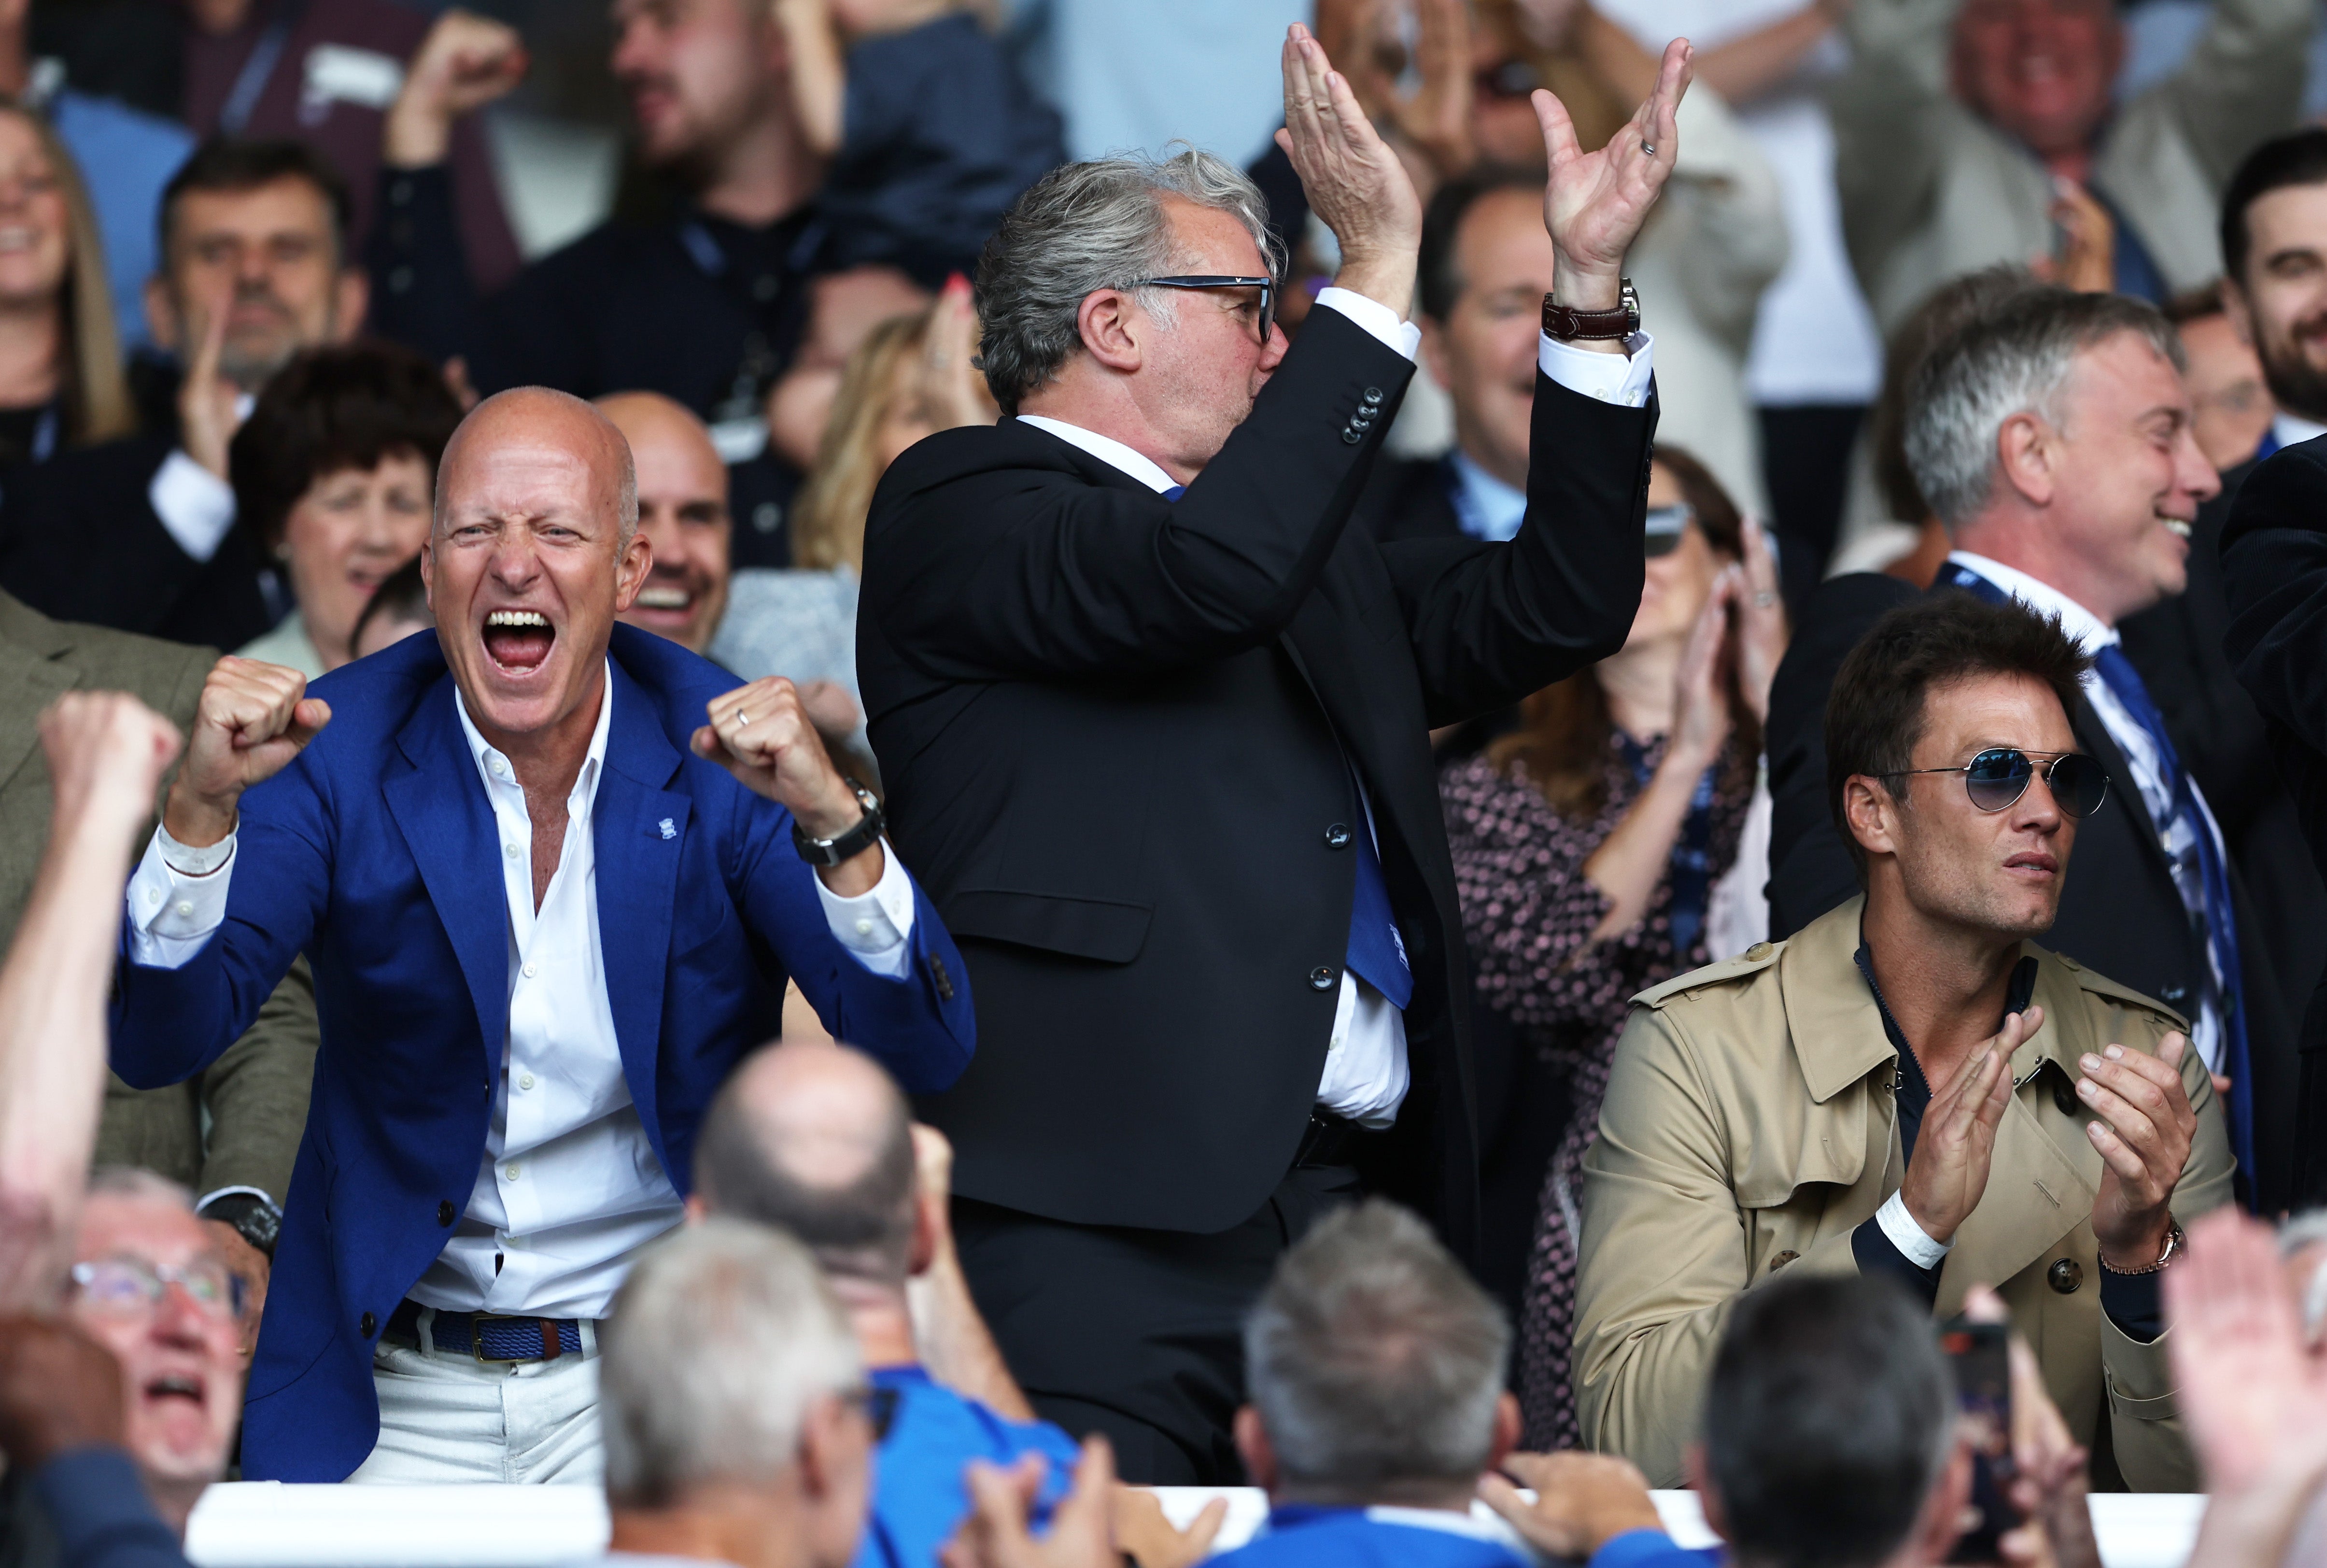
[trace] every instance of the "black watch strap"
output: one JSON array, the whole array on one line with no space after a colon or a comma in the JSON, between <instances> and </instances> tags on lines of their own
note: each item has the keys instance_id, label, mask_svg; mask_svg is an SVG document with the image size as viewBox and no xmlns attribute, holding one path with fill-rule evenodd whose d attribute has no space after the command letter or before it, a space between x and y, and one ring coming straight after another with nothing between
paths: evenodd
<instances>
[{"instance_id":1,"label":"black watch strap","mask_svg":"<svg viewBox=\"0 0 2327 1568\"><path fill-rule=\"evenodd\" d=\"M253 1192L229 1192L214 1199L200 1210L200 1218L223 1222L236 1230L249 1245L271 1259L274 1255L281 1225L281 1214L269 1200Z\"/></svg>"},{"instance_id":2,"label":"black watch strap","mask_svg":"<svg viewBox=\"0 0 2327 1568\"><path fill-rule=\"evenodd\" d=\"M853 827L830 839L816 839L807 835L795 818L792 832L794 845L801 858L812 865L827 868L838 865L872 846L885 832L885 816L879 799L854 779L846 779L863 807L864 815Z\"/></svg>"}]
</instances>

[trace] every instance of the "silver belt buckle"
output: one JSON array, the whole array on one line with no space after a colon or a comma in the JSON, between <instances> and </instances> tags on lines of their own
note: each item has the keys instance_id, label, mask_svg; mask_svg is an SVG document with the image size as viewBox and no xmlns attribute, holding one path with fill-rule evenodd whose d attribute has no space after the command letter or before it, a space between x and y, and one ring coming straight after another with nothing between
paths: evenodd
<instances>
[{"instance_id":1,"label":"silver belt buckle","mask_svg":"<svg viewBox=\"0 0 2327 1568\"><path fill-rule=\"evenodd\" d=\"M506 1364L554 1358L548 1350L517 1356L491 1356L485 1353L483 1326L489 1321L522 1321L535 1324L537 1337L542 1325L549 1321L537 1316L478 1312L472 1315L472 1350L479 1363ZM543 1340L545 1346L556 1343L554 1328L548 1330L550 1337ZM563 1355L563 1347L558 1345L556 1354Z\"/></svg>"}]
</instances>

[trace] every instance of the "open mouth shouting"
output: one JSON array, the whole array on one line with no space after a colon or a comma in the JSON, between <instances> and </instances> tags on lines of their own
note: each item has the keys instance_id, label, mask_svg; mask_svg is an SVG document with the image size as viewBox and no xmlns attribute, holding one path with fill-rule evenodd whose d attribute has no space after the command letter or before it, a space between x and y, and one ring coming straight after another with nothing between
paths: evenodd
<instances>
[{"instance_id":1,"label":"open mouth shouting","mask_svg":"<svg viewBox=\"0 0 2327 1568\"><path fill-rule=\"evenodd\" d=\"M502 673L520 677L538 669L547 660L557 634L548 618L537 611L502 609L489 612L481 638L486 655Z\"/></svg>"}]
</instances>

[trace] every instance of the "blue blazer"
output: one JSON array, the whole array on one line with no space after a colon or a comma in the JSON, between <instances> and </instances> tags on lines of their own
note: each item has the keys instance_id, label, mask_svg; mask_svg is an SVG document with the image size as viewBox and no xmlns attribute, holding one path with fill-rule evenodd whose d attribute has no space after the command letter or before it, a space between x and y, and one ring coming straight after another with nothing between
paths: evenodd
<instances>
[{"instance_id":1,"label":"blue blazer","mask_svg":"<svg viewBox=\"0 0 2327 1568\"><path fill-rule=\"evenodd\" d=\"M378 1430L370 1358L379 1328L442 1249L476 1181L508 1027L507 912L497 827L454 710L454 686L435 638L422 634L313 683L334 717L291 766L245 795L225 923L196 957L176 970L121 964L112 1016L114 1070L140 1088L180 1082L208 1066L237 1039L301 950L313 964L322 1044L247 1397L241 1456L249 1479L337 1482L369 1455ZM593 810L599 916L607 990L628 1086L655 1152L679 1193L688 1191L693 1139L706 1105L741 1054L777 1033L787 975L835 1035L868 1049L914 1094L946 1088L970 1060L975 1030L965 967L930 901L916 890L911 967L902 980L874 976L832 938L808 868L792 849L790 815L686 749L710 698L735 686L732 675L668 640L617 624L611 645L613 714Z\"/></svg>"}]
</instances>

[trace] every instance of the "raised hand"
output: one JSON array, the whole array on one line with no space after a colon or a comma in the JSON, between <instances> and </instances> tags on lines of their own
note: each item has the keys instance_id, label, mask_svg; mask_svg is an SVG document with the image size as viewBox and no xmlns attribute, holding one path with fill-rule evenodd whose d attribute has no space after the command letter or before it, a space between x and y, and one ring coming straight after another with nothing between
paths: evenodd
<instances>
[{"instance_id":1,"label":"raised hand","mask_svg":"<svg viewBox=\"0 0 2327 1568\"><path fill-rule=\"evenodd\" d=\"M385 119L383 148L387 163L397 168L420 168L442 163L447 156L453 125L462 116L505 95L522 80L529 61L519 33L502 23L457 8L444 11L432 26L407 69L404 85Z\"/></svg>"},{"instance_id":2,"label":"raised hand","mask_svg":"<svg viewBox=\"0 0 2327 1568\"><path fill-rule=\"evenodd\" d=\"M1118 1484L1115 1489L1112 1510L1113 1537L1122 1555L1135 1568L1190 1568L1208 1557L1229 1510L1226 1498L1216 1498L1206 1503L1184 1531L1173 1525L1154 1491L1145 1489Z\"/></svg>"},{"instance_id":3,"label":"raised hand","mask_svg":"<svg viewBox=\"0 0 2327 1568\"><path fill-rule=\"evenodd\" d=\"M2041 1029L2044 1015L2042 1006L2033 1006L2006 1017L2000 1031L1979 1048L1930 1104L1900 1193L1910 1215L1932 1241L1948 1244L1977 1206L1988 1178L1996 1130L2012 1094L2011 1059L2021 1044Z\"/></svg>"},{"instance_id":4,"label":"raised hand","mask_svg":"<svg viewBox=\"0 0 2327 1568\"><path fill-rule=\"evenodd\" d=\"M2163 1272L2163 1288L2178 1409L2210 1492L2220 1501L2266 1485L2276 1462L2298 1447L2327 1439L2327 1366L2306 1352L2298 1309L2286 1285L2271 1230L2227 1206L2188 1227L2189 1251Z\"/></svg>"},{"instance_id":5,"label":"raised hand","mask_svg":"<svg viewBox=\"0 0 2327 1568\"><path fill-rule=\"evenodd\" d=\"M119 1367L110 1352L68 1321L14 1315L0 1319L0 1451L5 1451L12 1470L29 1472L56 1455L78 1448L121 1445L126 1407Z\"/></svg>"},{"instance_id":6,"label":"raised hand","mask_svg":"<svg viewBox=\"0 0 2327 1568\"><path fill-rule=\"evenodd\" d=\"M200 305L200 313L186 323L193 335L192 356L177 394L181 446L190 458L222 481L229 478L229 448L240 423L241 389L220 374L224 341L233 303L230 285Z\"/></svg>"},{"instance_id":7,"label":"raised hand","mask_svg":"<svg viewBox=\"0 0 2327 1568\"><path fill-rule=\"evenodd\" d=\"M1276 133L1277 145L1286 152L1317 215L1335 235L1343 259L1335 282L1404 314L1412 302L1422 216L1420 201L1403 163L1375 130L1344 76L1335 70L1307 27L1291 25L1282 54L1285 126Z\"/></svg>"},{"instance_id":8,"label":"raised hand","mask_svg":"<svg viewBox=\"0 0 2327 1568\"><path fill-rule=\"evenodd\" d=\"M2080 1059L2079 1098L2096 1115L2085 1131L2107 1165L2090 1220L2103 1263L2120 1271L2145 1269L2156 1262L2172 1222L2169 1205L2194 1139L2196 1121L2178 1069L2190 1046L2185 1035L2168 1033L2154 1057L2114 1044Z\"/></svg>"},{"instance_id":9,"label":"raised hand","mask_svg":"<svg viewBox=\"0 0 2327 1568\"><path fill-rule=\"evenodd\" d=\"M1675 716L1668 751L1677 765L1687 768L1691 783L1719 754L1734 725L1728 679L1729 608L1738 594L1738 582L1732 572L1718 575L1693 629L1676 673Z\"/></svg>"},{"instance_id":10,"label":"raised hand","mask_svg":"<svg viewBox=\"0 0 2327 1568\"><path fill-rule=\"evenodd\" d=\"M791 680L771 676L715 699L707 706L708 723L694 732L690 745L696 755L720 764L753 792L787 808L810 837L833 838L853 827L864 815L861 801L834 767ZM837 867L818 869L827 886L846 896L871 891L883 863L877 845Z\"/></svg>"},{"instance_id":11,"label":"raised hand","mask_svg":"<svg viewBox=\"0 0 2327 1568\"><path fill-rule=\"evenodd\" d=\"M127 694L106 692L68 692L59 696L41 715L37 725L51 776L59 823L51 829L52 839L70 834L69 823L93 810L117 818L123 839L150 817L163 774L179 754L182 740L173 725Z\"/></svg>"},{"instance_id":12,"label":"raised hand","mask_svg":"<svg viewBox=\"0 0 2327 1568\"><path fill-rule=\"evenodd\" d=\"M1662 1530L1662 1523L1641 1472L1631 1462L1616 1456L1567 1451L1553 1453L1511 1453L1505 1458L1502 1470L1537 1495L1530 1504L1503 1474L1488 1473L1481 1478L1478 1495L1537 1551L1552 1559L1587 1560L1616 1535L1636 1529Z\"/></svg>"},{"instance_id":13,"label":"raised hand","mask_svg":"<svg viewBox=\"0 0 2327 1568\"><path fill-rule=\"evenodd\" d=\"M190 847L217 844L236 828L239 795L285 768L330 721L330 708L322 699L305 697L305 677L296 670L228 655L212 668L199 699L184 764L169 792L163 820L172 836Z\"/></svg>"},{"instance_id":14,"label":"raised hand","mask_svg":"<svg viewBox=\"0 0 2327 1568\"><path fill-rule=\"evenodd\" d=\"M1611 310L1620 303L1622 261L1673 169L1679 144L1676 112L1689 81L1694 51L1687 40L1674 40L1664 51L1656 89L1603 149L1584 154L1566 110L1553 93L1538 89L1531 98L1544 136L1549 172L1544 206L1546 227L1556 246L1555 294L1561 303L1583 310Z\"/></svg>"},{"instance_id":15,"label":"raised hand","mask_svg":"<svg viewBox=\"0 0 2327 1568\"><path fill-rule=\"evenodd\" d=\"M1790 636L1780 590L1779 568L1765 529L1758 518L1749 514L1743 520L1743 561L1737 569L1740 578L1735 620L1736 677L1741 696L1757 722L1766 725L1770 691Z\"/></svg>"},{"instance_id":16,"label":"raised hand","mask_svg":"<svg viewBox=\"0 0 2327 1568\"><path fill-rule=\"evenodd\" d=\"M939 1552L943 1568L1123 1568L1110 1526L1117 1481L1111 1450L1104 1437L1086 1439L1069 1493L1052 1512L1049 1532L1038 1538L1029 1531L1028 1516L1046 1468L1041 1456L1030 1454L1006 1469L978 1461L970 1461L963 1476L973 1506L952 1538Z\"/></svg>"}]
</instances>

